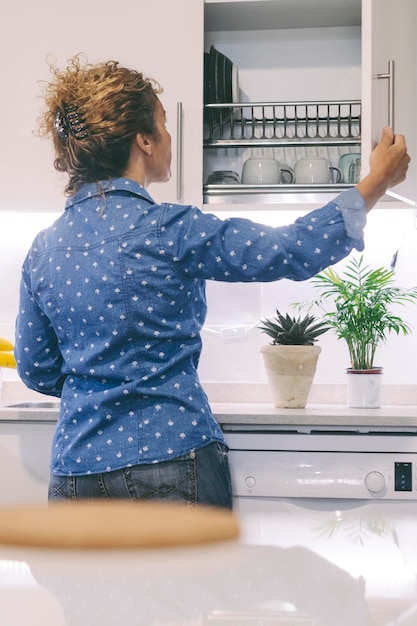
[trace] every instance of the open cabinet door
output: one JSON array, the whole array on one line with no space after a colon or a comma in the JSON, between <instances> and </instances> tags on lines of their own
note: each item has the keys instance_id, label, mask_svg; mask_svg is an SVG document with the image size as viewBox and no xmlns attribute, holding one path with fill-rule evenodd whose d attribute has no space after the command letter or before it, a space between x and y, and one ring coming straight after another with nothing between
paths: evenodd
<instances>
[{"instance_id":1,"label":"open cabinet door","mask_svg":"<svg viewBox=\"0 0 417 626\"><path fill-rule=\"evenodd\" d=\"M386 195L416 207L417 195L417 15L417 0L362 0L362 86L363 114L362 134L363 174L367 172L369 154L373 146L379 139L384 125L393 125L395 132L405 134L409 153L412 159L407 179L390 191Z\"/></svg>"}]
</instances>

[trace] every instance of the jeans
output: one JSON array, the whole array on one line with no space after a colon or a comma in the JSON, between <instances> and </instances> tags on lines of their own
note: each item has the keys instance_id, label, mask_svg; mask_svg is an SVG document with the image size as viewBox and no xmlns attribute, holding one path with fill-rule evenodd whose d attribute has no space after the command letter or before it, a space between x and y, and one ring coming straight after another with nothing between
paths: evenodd
<instances>
[{"instance_id":1,"label":"jeans","mask_svg":"<svg viewBox=\"0 0 417 626\"><path fill-rule=\"evenodd\" d=\"M48 501L74 501L82 499L97 499L164 500L183 503L194 506L198 504L210 505L232 509L232 491L227 447L218 441L192 452L182 457L161 463L138 465L104 473L79 476L62 476L50 475Z\"/></svg>"}]
</instances>

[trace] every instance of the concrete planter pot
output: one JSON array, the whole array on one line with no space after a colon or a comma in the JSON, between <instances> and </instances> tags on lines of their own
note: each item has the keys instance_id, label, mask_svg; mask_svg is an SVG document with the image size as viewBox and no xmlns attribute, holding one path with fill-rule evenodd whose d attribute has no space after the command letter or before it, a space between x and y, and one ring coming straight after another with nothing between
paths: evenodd
<instances>
[{"instance_id":1,"label":"concrete planter pot","mask_svg":"<svg viewBox=\"0 0 417 626\"><path fill-rule=\"evenodd\" d=\"M305 408L316 370L317 363L321 348L315 345L276 345L268 344L261 347L268 381L272 394L275 407L284 408Z\"/></svg>"}]
</instances>

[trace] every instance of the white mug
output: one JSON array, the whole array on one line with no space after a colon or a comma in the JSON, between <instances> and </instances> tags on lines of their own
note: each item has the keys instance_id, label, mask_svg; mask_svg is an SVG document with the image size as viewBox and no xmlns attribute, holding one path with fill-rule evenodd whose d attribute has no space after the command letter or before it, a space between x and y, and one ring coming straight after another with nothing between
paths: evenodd
<instances>
[{"instance_id":1,"label":"white mug","mask_svg":"<svg viewBox=\"0 0 417 626\"><path fill-rule=\"evenodd\" d=\"M279 161L272 157L251 157L244 162L242 171L241 180L243 184L257 185L266 184L279 184L282 180L282 175L284 172L288 174L290 183L294 182L294 173L289 167L281 167Z\"/></svg>"},{"instance_id":2,"label":"white mug","mask_svg":"<svg viewBox=\"0 0 417 626\"><path fill-rule=\"evenodd\" d=\"M296 162L294 167L295 181L298 184L327 184L335 182L338 183L342 181L342 174L339 168L332 166L330 162L326 158L318 156L306 156L301 158ZM336 181L333 180L333 171L336 171Z\"/></svg>"}]
</instances>

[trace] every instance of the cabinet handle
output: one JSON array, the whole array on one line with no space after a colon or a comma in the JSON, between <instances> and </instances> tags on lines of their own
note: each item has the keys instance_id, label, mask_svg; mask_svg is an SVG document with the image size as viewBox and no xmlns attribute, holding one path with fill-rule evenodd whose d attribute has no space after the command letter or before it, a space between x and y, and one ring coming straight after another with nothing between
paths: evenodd
<instances>
[{"instance_id":1,"label":"cabinet handle","mask_svg":"<svg viewBox=\"0 0 417 626\"><path fill-rule=\"evenodd\" d=\"M388 60L388 69L387 73L379 74L375 75L374 78L379 79L388 79L388 125L394 129L394 100L395 94L394 71L394 60Z\"/></svg>"},{"instance_id":2,"label":"cabinet handle","mask_svg":"<svg viewBox=\"0 0 417 626\"><path fill-rule=\"evenodd\" d=\"M176 193L178 201L182 201L183 191L183 124L183 109L182 102L177 102L177 161L176 184Z\"/></svg>"}]
</instances>

